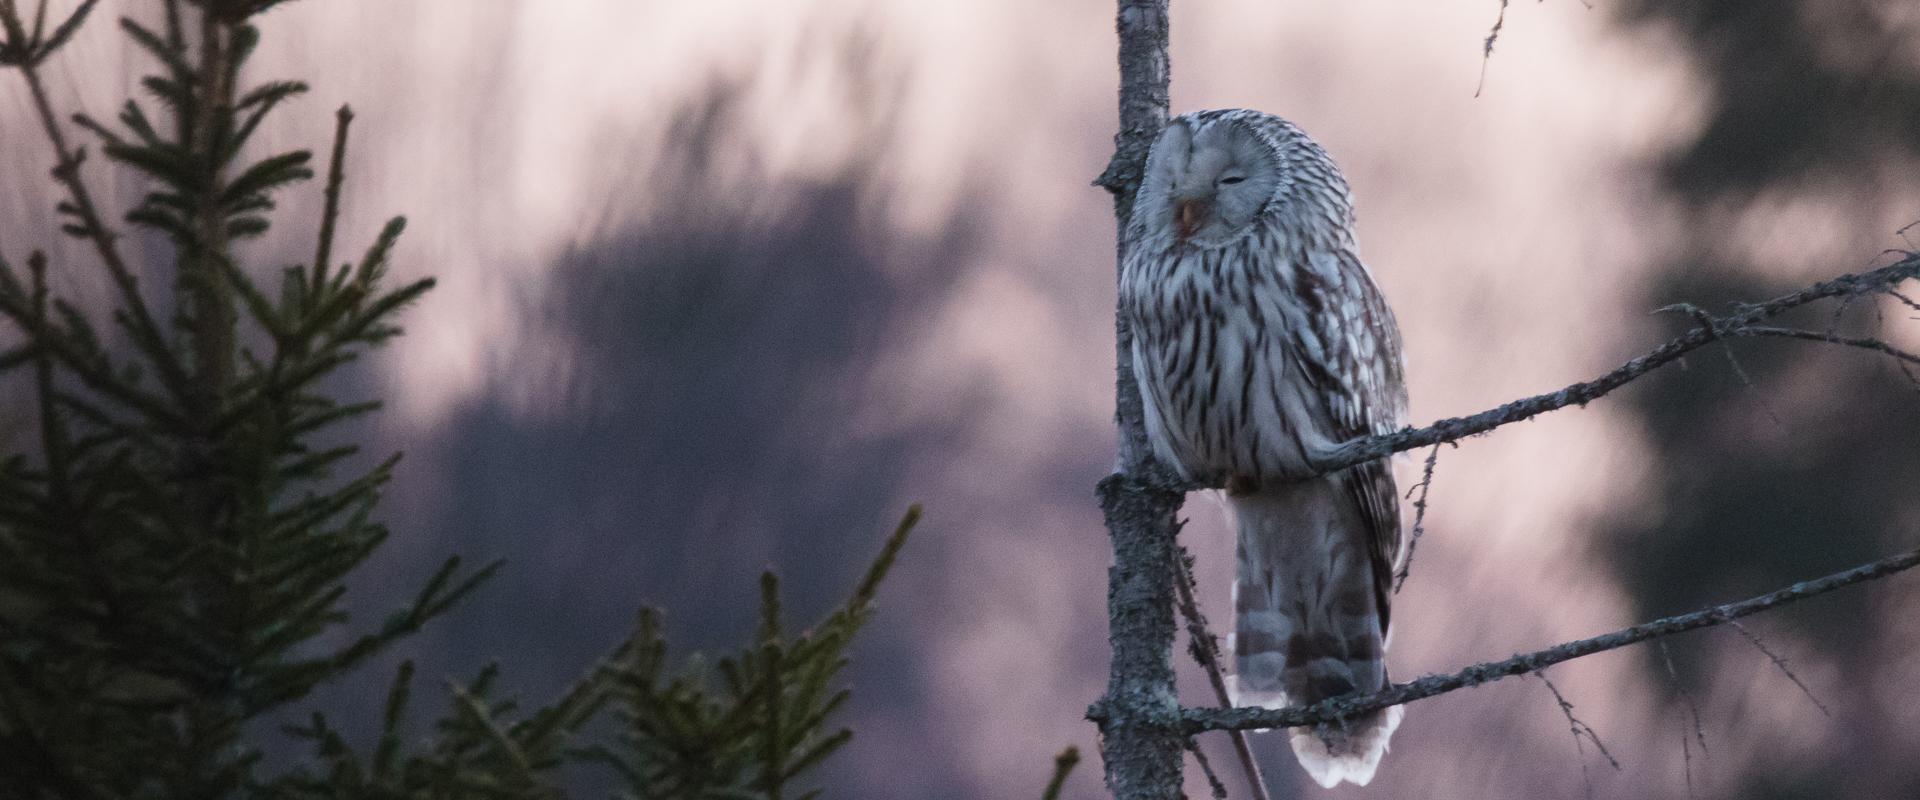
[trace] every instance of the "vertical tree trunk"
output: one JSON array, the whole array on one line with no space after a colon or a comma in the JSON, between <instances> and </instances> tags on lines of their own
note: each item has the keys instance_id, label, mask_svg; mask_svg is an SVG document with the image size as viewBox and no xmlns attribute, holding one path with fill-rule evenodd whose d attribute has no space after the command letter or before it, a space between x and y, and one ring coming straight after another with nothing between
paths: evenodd
<instances>
[{"instance_id":1,"label":"vertical tree trunk","mask_svg":"<svg viewBox=\"0 0 1920 800\"><path fill-rule=\"evenodd\" d=\"M1100 722L1107 786L1117 799L1174 798L1182 795L1182 737L1174 726L1179 712L1172 659L1175 632L1173 597L1176 519L1184 494L1167 488L1150 456L1131 359L1131 334L1124 320L1116 315L1116 419L1119 434L1116 473L1100 483L1099 497L1115 551L1109 586L1111 666L1109 687L1094 712ZM1119 122L1115 154L1098 183L1113 193L1121 244L1149 147L1169 117L1168 0L1118 0L1117 30L1119 38Z\"/></svg>"}]
</instances>

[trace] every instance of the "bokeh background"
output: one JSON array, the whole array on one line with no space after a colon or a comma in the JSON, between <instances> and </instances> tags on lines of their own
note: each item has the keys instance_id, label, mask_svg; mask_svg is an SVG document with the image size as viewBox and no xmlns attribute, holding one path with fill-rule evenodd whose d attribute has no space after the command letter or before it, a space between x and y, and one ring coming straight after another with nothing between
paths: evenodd
<instances>
[{"instance_id":1,"label":"bokeh background","mask_svg":"<svg viewBox=\"0 0 1920 800\"><path fill-rule=\"evenodd\" d=\"M393 662L411 656L430 674L468 675L491 659L530 701L557 692L621 637L642 602L666 607L675 647L714 650L750 631L756 572L776 564L802 618L836 602L908 502L928 511L852 664L854 742L821 776L834 797L1036 797L1061 746L1097 747L1083 711L1104 687L1106 542L1090 489L1110 466L1112 221L1107 197L1089 184L1110 150L1115 84L1111 4L1103 0L927 2L864 0L308 0L269 14L255 77L304 77L316 88L269 133L274 147L323 146L337 104L359 111L346 194L345 242L366 241L389 213L411 216L400 272L442 279L397 344L340 389L392 402L366 436L409 455L385 509L398 534L354 583L356 606L376 620L448 553L510 560L500 579L388 660L311 701L370 731ZM1415 421L1475 411L1602 372L1687 324L1649 311L1681 300L1713 307L1874 265L1920 208L1920 5L1907 0L1564 0L1514 4L1484 65L1496 0L1302 2L1175 0L1174 109L1252 106L1291 117L1331 149L1356 188L1364 253L1405 330ZM1915 544L1920 396L1893 367L1866 354L1738 341L1696 356L1584 410L1564 411L1442 452L1414 574L1396 604L1395 674L1409 678L1752 594ZM1608 653L1550 673L1622 766L1580 752L1546 686L1523 678L1415 704L1373 786L1332 793L1385 798L1525 798L1577 796L1762 798L1920 797L1920 584L1897 578L1752 622L1831 712L1824 713L1741 637L1724 629L1673 639L1671 673L1655 648ZM66 265L91 263L49 235L55 192L23 87L9 75L0 91L0 248L51 247ZM107 117L144 71L109 23L148 4L111 0L50 73L65 106ZM1232 544L1218 503L1194 497L1185 541L1199 556L1203 601L1223 623ZM288 196L281 230L248 253L262 268L303 258L318 190ZM1863 299L1838 324L1915 344L1910 309ZM1282 756L1269 764L1278 797L1323 796ZM105 278L77 265L54 275L57 289L100 298ZM1095 760L1069 782L1070 797L1102 795ZM1698 748L1683 693L1697 705L1708 750ZM1189 702L1204 703L1203 684L1185 663Z\"/></svg>"}]
</instances>

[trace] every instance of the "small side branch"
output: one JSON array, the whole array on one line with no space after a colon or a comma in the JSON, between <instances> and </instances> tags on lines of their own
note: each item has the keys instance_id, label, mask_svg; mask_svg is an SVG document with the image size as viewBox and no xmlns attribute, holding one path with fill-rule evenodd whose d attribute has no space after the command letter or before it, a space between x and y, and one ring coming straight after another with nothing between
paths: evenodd
<instances>
[{"instance_id":1,"label":"small side branch","mask_svg":"<svg viewBox=\"0 0 1920 800\"><path fill-rule=\"evenodd\" d=\"M1418 544L1424 532L1424 519L1428 506L1428 497L1436 466L1440 445L1436 444L1425 461L1422 479L1409 493L1410 496L1417 493L1418 497L1414 501L1415 517L1407 543L1406 553L1401 557L1401 563L1395 574L1392 590L1397 594L1403 586L1409 575L1413 557Z\"/></svg>"},{"instance_id":2,"label":"small side branch","mask_svg":"<svg viewBox=\"0 0 1920 800\"><path fill-rule=\"evenodd\" d=\"M1706 318L1691 330L1593 380L1574 384L1556 391L1517 400L1477 414L1440 420L1424 428L1409 428L1395 433L1350 440L1315 462L1315 475L1324 475L1399 452L1445 443L1489 432L1497 428L1569 406L1585 405L1691 352L1725 337L1786 336L1886 351L1872 340L1851 341L1836 337L1788 335L1780 329L1759 324L1792 310L1825 299L1888 291L1897 284L1920 276L1920 253L1905 253L1899 262L1872 271L1844 275L1764 303L1740 306L1730 315Z\"/></svg>"},{"instance_id":3,"label":"small side branch","mask_svg":"<svg viewBox=\"0 0 1920 800\"><path fill-rule=\"evenodd\" d=\"M1176 586L1178 607L1188 625L1190 652L1207 673L1217 701L1222 708L1232 705L1225 684L1218 639L1208 629L1206 620L1197 603L1191 556L1182 545L1179 549L1179 560ZM1244 732L1235 730L1229 733L1237 757L1241 764L1253 798L1257 800L1270 800L1265 783ZM1197 747L1192 750L1198 755Z\"/></svg>"},{"instance_id":4,"label":"small side branch","mask_svg":"<svg viewBox=\"0 0 1920 800\"><path fill-rule=\"evenodd\" d=\"M1694 737L1697 741L1703 758L1707 753L1708 747L1697 703L1680 678L1671 656L1670 651L1664 640L1657 643L1667 674L1689 709ZM1690 783L1690 753L1688 753L1689 785ZM1683 746L1687 742L1683 736Z\"/></svg>"},{"instance_id":5,"label":"small side branch","mask_svg":"<svg viewBox=\"0 0 1920 800\"><path fill-rule=\"evenodd\" d=\"M1612 755L1593 728L1575 715L1573 704L1565 698L1545 672L1541 671L1533 674L1544 683L1552 694L1559 708L1567 720L1579 756L1583 784L1587 796L1592 797L1592 786L1587 764L1583 740L1591 741L1599 752L1617 772L1621 769L1620 763Z\"/></svg>"},{"instance_id":6,"label":"small side branch","mask_svg":"<svg viewBox=\"0 0 1920 800\"><path fill-rule=\"evenodd\" d=\"M1184 741L1184 748L1190 753L1201 768L1204 776L1209 786L1211 796L1217 800L1227 800L1228 796L1227 789L1214 770L1208 758L1191 736Z\"/></svg>"},{"instance_id":7,"label":"small side branch","mask_svg":"<svg viewBox=\"0 0 1920 800\"><path fill-rule=\"evenodd\" d=\"M1787 312L1824 300L1891 293L1898 284L1920 276L1920 253L1907 252L1894 264L1866 272L1847 274L1763 303L1740 305L1727 315L1695 314L1696 327L1601 376L1554 391L1516 400L1475 414L1439 420L1421 428L1406 428L1394 433L1351 439L1312 459L1311 472L1295 477L1305 479L1326 475L1401 452L1441 444L1452 443L1570 406L1583 406L1701 348L1727 338L1788 338L1880 352L1905 369L1920 364L1920 357L1877 339L1845 337L1763 324ZM1225 488L1221 478L1183 482L1142 471L1140 475L1166 491L1179 492ZM1682 304L1665 310L1692 309Z\"/></svg>"},{"instance_id":8,"label":"small side branch","mask_svg":"<svg viewBox=\"0 0 1920 800\"><path fill-rule=\"evenodd\" d=\"M1773 665L1784 675L1828 718L1833 716L1831 711L1798 676L1789 667L1786 660L1769 648L1763 640L1737 621L1729 621L1729 625L1771 661Z\"/></svg>"},{"instance_id":9,"label":"small side branch","mask_svg":"<svg viewBox=\"0 0 1920 800\"><path fill-rule=\"evenodd\" d=\"M1484 88L1487 69L1495 46L1502 30L1509 5L1509 0L1499 0L1499 11L1497 17L1483 43L1483 58L1479 77L1474 94L1477 99Z\"/></svg>"},{"instance_id":10,"label":"small side branch","mask_svg":"<svg viewBox=\"0 0 1920 800\"><path fill-rule=\"evenodd\" d=\"M1182 716L1182 728L1190 734L1206 730L1279 728L1308 726L1356 716L1520 674L1531 673L1570 660L1692 630L1715 626L1852 585L1880 579L1920 565L1920 548L1745 600L1653 621L1587 639L1578 640L1498 661L1478 664L1449 675L1431 675L1372 694L1329 699L1315 705L1274 710L1255 708L1187 709Z\"/></svg>"}]
</instances>

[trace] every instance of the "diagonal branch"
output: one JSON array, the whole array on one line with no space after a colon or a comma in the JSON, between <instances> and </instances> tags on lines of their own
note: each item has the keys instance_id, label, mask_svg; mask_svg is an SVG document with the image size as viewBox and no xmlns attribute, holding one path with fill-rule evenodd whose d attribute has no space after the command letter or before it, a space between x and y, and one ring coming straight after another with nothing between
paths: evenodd
<instances>
[{"instance_id":1,"label":"diagonal branch","mask_svg":"<svg viewBox=\"0 0 1920 800\"><path fill-rule=\"evenodd\" d=\"M1408 495L1419 494L1413 503L1415 516L1411 530L1407 538L1405 552L1400 558L1400 565L1394 575L1392 589L1395 594L1400 591L1409 576L1413 557L1424 532L1424 520L1428 506L1428 499L1439 452L1440 445L1435 444L1425 461L1422 479Z\"/></svg>"},{"instance_id":2,"label":"diagonal branch","mask_svg":"<svg viewBox=\"0 0 1920 800\"><path fill-rule=\"evenodd\" d=\"M1886 291L1900 283L1920 276L1920 253L1905 253L1899 262L1871 271L1844 275L1763 303L1743 306L1724 316L1706 316L1695 328L1593 380L1576 383L1556 391L1517 400L1477 414L1440 420L1426 427L1348 441L1315 460L1314 475L1324 475L1396 453L1487 433L1497 428L1569 406L1587 404L1699 348L1726 337L1769 336L1816 339L1842 345L1881 348L1837 337L1803 336L1782 333L1780 329L1759 325L1784 313L1825 299ZM1213 486L1198 486L1185 488L1220 488Z\"/></svg>"},{"instance_id":3,"label":"diagonal branch","mask_svg":"<svg viewBox=\"0 0 1920 800\"><path fill-rule=\"evenodd\" d=\"M1312 472L1296 477L1303 479L1329 474L1400 452L1454 442L1570 406L1584 406L1696 350L1725 338L1754 337L1797 339L1881 352L1903 366L1920 362L1919 357L1877 339L1844 337L1762 324L1785 313L1826 299L1892 292L1896 285L1920 276L1920 252L1904 252L1899 262L1871 271L1846 274L1764 303L1740 305L1731 313L1717 317L1685 304L1668 308L1691 313L1697 326L1603 375L1550 392L1516 400L1476 414L1439 420L1425 427L1349 440L1313 458ZM1182 483L1144 469L1135 478L1156 484L1156 488L1177 492L1225 488L1219 479Z\"/></svg>"},{"instance_id":4,"label":"diagonal branch","mask_svg":"<svg viewBox=\"0 0 1920 800\"><path fill-rule=\"evenodd\" d=\"M1604 759L1618 772L1622 769L1620 762L1612 755L1591 725L1576 717L1574 707L1543 670L1532 674L1546 685L1567 721L1579 756L1582 779L1587 798L1592 798L1592 787L1583 740L1591 741Z\"/></svg>"},{"instance_id":5,"label":"diagonal branch","mask_svg":"<svg viewBox=\"0 0 1920 800\"><path fill-rule=\"evenodd\" d=\"M1730 621L1730 626L1770 660L1775 667L1782 673L1828 718L1834 716L1831 711L1814 693L1810 687L1799 678L1788 665L1786 659L1773 651L1758 635L1753 633L1738 621Z\"/></svg>"},{"instance_id":6,"label":"diagonal branch","mask_svg":"<svg viewBox=\"0 0 1920 800\"><path fill-rule=\"evenodd\" d=\"M1208 630L1206 619L1197 605L1192 556L1181 545L1177 567L1176 586L1178 607L1187 622L1190 650L1195 659L1206 671L1217 701L1223 708L1232 704L1224 681L1221 654L1217 638ZM1241 764L1254 800L1269 800L1269 795L1244 731L1229 731L1230 737L1237 757Z\"/></svg>"},{"instance_id":7,"label":"diagonal branch","mask_svg":"<svg viewBox=\"0 0 1920 800\"><path fill-rule=\"evenodd\" d=\"M1186 709L1181 716L1181 729L1191 734L1207 730L1240 730L1306 726L1348 718L1517 675L1537 672L1554 664L1684 632L1718 625L1852 585L1883 578L1920 565L1920 548L1749 599L1645 623L1595 637L1569 642L1503 660L1478 664L1449 675L1431 675L1369 695L1334 698L1309 707L1292 707L1275 710L1256 708L1212 709Z\"/></svg>"}]
</instances>

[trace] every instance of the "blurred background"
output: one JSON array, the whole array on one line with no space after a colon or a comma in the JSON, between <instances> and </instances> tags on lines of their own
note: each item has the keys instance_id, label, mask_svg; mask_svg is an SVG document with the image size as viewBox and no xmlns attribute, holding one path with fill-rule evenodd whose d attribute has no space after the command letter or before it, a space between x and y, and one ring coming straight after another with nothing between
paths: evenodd
<instances>
[{"instance_id":1,"label":"blurred background","mask_svg":"<svg viewBox=\"0 0 1920 800\"><path fill-rule=\"evenodd\" d=\"M412 656L427 674L468 675L491 659L530 701L549 697L614 645L642 603L664 606L676 648L724 648L751 631L757 571L776 565L803 620L836 603L910 501L928 512L855 655L848 720L859 734L823 777L832 797L1037 797L1060 747L1098 748L1084 709L1104 689L1106 541L1090 488L1111 466L1113 222L1108 197L1090 185L1111 149L1115 80L1112 3L669 0L308 0L269 14L255 77L308 79L315 91L269 135L275 148L323 147L336 105L356 108L342 241L366 242L391 213L411 217L400 272L441 278L402 339L342 390L391 400L369 437L409 455L384 507L396 534L353 587L364 618L378 619L450 552L510 562L481 594L362 676L312 700L371 732L393 663ZM1687 320L1648 312L1679 301L1717 309L1879 263L1920 211L1920 5L1906 0L1558 0L1509 8L1490 63L1480 57L1497 1L1174 1L1174 111L1245 105L1291 117L1330 149L1355 186L1363 251L1405 331L1415 423L1481 409L1598 374L1682 329ZM1890 364L1857 352L1744 340L1694 357L1586 409L1565 411L1442 451L1412 578L1397 601L1392 670L1405 679L1772 589L1915 544L1920 396ZM1521 678L1414 704L1374 785L1346 796L1440 798L1613 797L1920 797L1920 584L1896 578L1761 618L1747 626L1790 662L1829 715L1735 632L1718 630L1671 639L1672 672L1653 648L1618 651L1555 668L1551 677L1622 763L1618 772L1576 744L1545 685ZM0 103L0 247L85 253L49 237L56 192L23 86L8 78ZM65 107L107 117L144 74L109 19L147 4L111 0L49 74ZM1232 549L1219 504L1196 495L1185 540L1198 556L1203 603L1224 626ZM303 259L319 191L308 186L252 257L262 267ZM1859 300L1837 324L1920 345L1905 306ZM1268 763L1278 797L1323 795L1283 756ZM54 274L57 291L100 298L105 277L82 268ZM1069 797L1102 795L1097 758L1068 783ZM1683 692L1697 704L1708 750L1697 745ZM1189 662L1186 701L1210 703ZM1399 464L1403 486L1418 480L1418 453Z\"/></svg>"}]
</instances>

